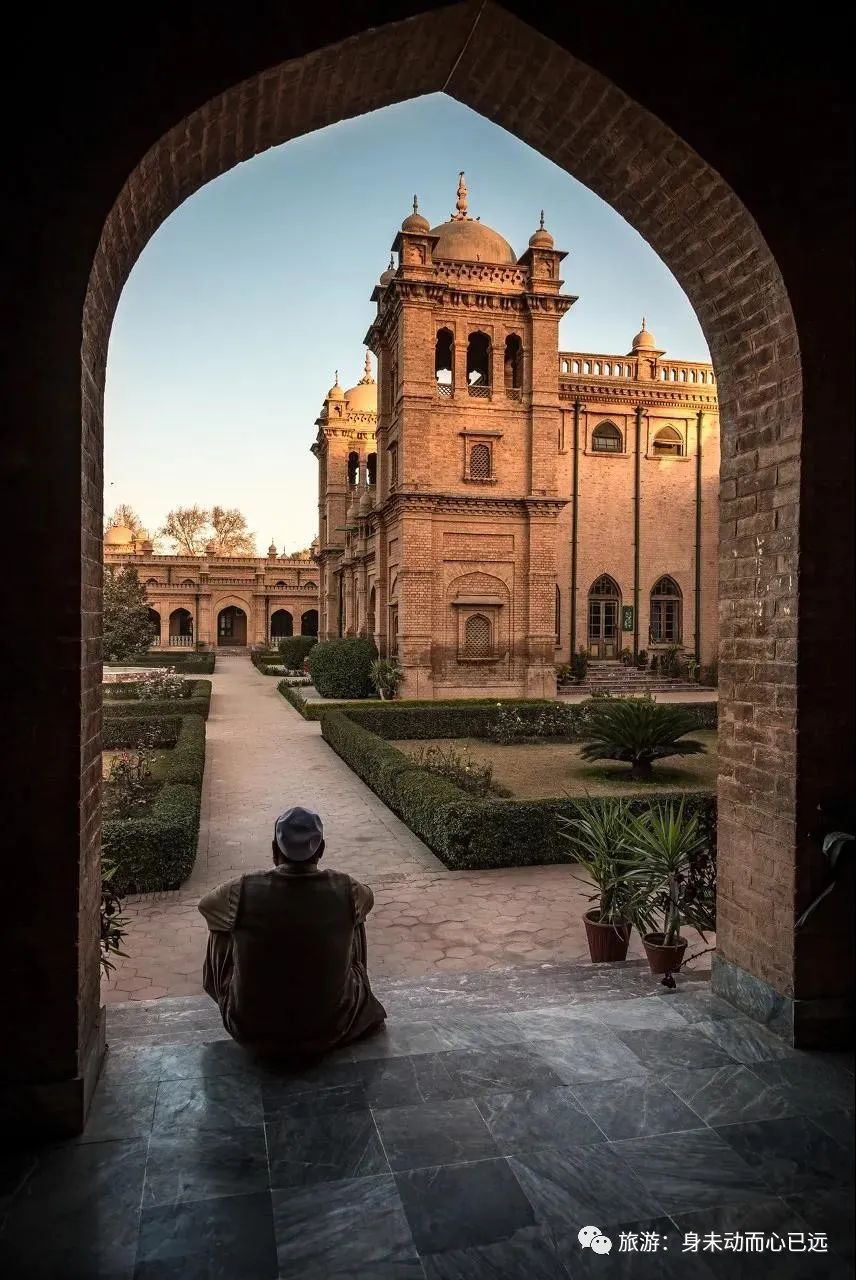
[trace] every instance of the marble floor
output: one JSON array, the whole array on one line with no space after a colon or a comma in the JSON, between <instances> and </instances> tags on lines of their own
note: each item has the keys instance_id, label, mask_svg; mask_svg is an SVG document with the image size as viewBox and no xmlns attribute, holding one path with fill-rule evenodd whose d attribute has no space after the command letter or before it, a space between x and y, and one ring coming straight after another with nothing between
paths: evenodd
<instances>
[{"instance_id":1,"label":"marble floor","mask_svg":"<svg viewBox=\"0 0 856 1280\"><path fill-rule=\"evenodd\" d=\"M211 1002L191 997L112 1005L108 1017L109 1052L86 1132L75 1141L3 1155L0 1274L15 1280L268 1280L573 1280L590 1277L742 1280L766 1273L782 1280L852 1277L853 1056L797 1053L711 995L703 977L687 975L673 994L656 985L641 965L554 965L377 982L389 1015L387 1031L302 1070L265 1067L225 1037ZM613 1241L608 1257L580 1244L577 1233L589 1225ZM764 1254L725 1247L759 1232Z\"/></svg>"}]
</instances>

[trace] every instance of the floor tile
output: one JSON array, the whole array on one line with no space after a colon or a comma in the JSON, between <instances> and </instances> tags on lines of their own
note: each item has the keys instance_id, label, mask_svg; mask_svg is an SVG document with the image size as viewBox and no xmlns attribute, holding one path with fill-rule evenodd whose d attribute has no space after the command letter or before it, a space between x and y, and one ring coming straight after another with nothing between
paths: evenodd
<instances>
[{"instance_id":1,"label":"floor tile","mask_svg":"<svg viewBox=\"0 0 856 1280\"><path fill-rule=\"evenodd\" d=\"M254 1194L238 1195L146 1209L143 1214L134 1280L236 1280L276 1280L278 1270L270 1196L266 1191Z\"/></svg>"},{"instance_id":2,"label":"floor tile","mask_svg":"<svg viewBox=\"0 0 856 1280\"><path fill-rule=\"evenodd\" d=\"M856 1248L854 1244L854 1200L851 1187L831 1190L813 1191L787 1197L786 1203L797 1211L810 1231L827 1233L830 1248L837 1254L852 1264L856 1259Z\"/></svg>"},{"instance_id":3,"label":"floor tile","mask_svg":"<svg viewBox=\"0 0 856 1280\"><path fill-rule=\"evenodd\" d=\"M417 1249L424 1255L473 1248L512 1240L519 1231L536 1226L533 1209L505 1160L494 1159L397 1173L396 1181Z\"/></svg>"},{"instance_id":4,"label":"floor tile","mask_svg":"<svg viewBox=\"0 0 856 1280\"><path fill-rule=\"evenodd\" d=\"M711 1018L719 1019L741 1017L741 1013L734 1005L710 992L709 987L694 991L676 991L662 997L669 1005L672 1010L678 1013L685 1021L692 1023Z\"/></svg>"},{"instance_id":5,"label":"floor tile","mask_svg":"<svg viewBox=\"0 0 856 1280\"><path fill-rule=\"evenodd\" d=\"M442 1056L431 1054L418 1054L414 1056L371 1060L358 1064L359 1078L370 1106L381 1108L416 1105L422 1102L438 1101L466 1095L466 1090L453 1080Z\"/></svg>"},{"instance_id":6,"label":"floor tile","mask_svg":"<svg viewBox=\"0 0 856 1280\"><path fill-rule=\"evenodd\" d=\"M499 1151L473 1099L462 1099L375 1111L374 1116L386 1156L393 1171L463 1162L496 1156Z\"/></svg>"},{"instance_id":7,"label":"floor tile","mask_svg":"<svg viewBox=\"0 0 856 1280\"><path fill-rule=\"evenodd\" d=\"M854 1138L856 1134L854 1130L854 1112L841 1109L821 1112L812 1115L813 1122L817 1125L827 1134L833 1138L844 1148L852 1163L854 1156Z\"/></svg>"},{"instance_id":8,"label":"floor tile","mask_svg":"<svg viewBox=\"0 0 856 1280\"><path fill-rule=\"evenodd\" d=\"M102 1081L97 1088L87 1120L85 1130L78 1140L82 1143L98 1141L147 1137L151 1130L158 1084L151 1082L136 1082L132 1081Z\"/></svg>"},{"instance_id":9,"label":"floor tile","mask_svg":"<svg viewBox=\"0 0 856 1280\"><path fill-rule=\"evenodd\" d=\"M192 1127L175 1127L171 1133L153 1133L150 1139L143 1202L144 1207L193 1201L209 1198L253 1193L268 1189L268 1168L264 1129L260 1123L256 1128L237 1127L227 1130L209 1130Z\"/></svg>"},{"instance_id":10,"label":"floor tile","mask_svg":"<svg viewBox=\"0 0 856 1280\"><path fill-rule=\"evenodd\" d=\"M647 1075L641 1078L607 1081L601 1084L585 1084L574 1086L574 1094L586 1112L609 1139L626 1139L693 1129L699 1126L698 1116L684 1104L659 1076Z\"/></svg>"},{"instance_id":11,"label":"floor tile","mask_svg":"<svg viewBox=\"0 0 856 1280\"><path fill-rule=\"evenodd\" d=\"M570 1274L563 1264L550 1233L540 1228L526 1228L518 1231L511 1240L472 1248L424 1255L424 1264L427 1280L570 1280Z\"/></svg>"},{"instance_id":12,"label":"floor tile","mask_svg":"<svg viewBox=\"0 0 856 1280\"><path fill-rule=\"evenodd\" d=\"M352 1046L354 1059L358 1061L423 1053L430 1053L442 1050L445 1046L437 1029L430 1022L389 1023L377 1034L360 1041Z\"/></svg>"},{"instance_id":13,"label":"floor tile","mask_svg":"<svg viewBox=\"0 0 856 1280\"><path fill-rule=\"evenodd\" d=\"M610 1144L559 1151L550 1147L508 1158L509 1163L535 1210L539 1223L548 1226L558 1233L577 1232L581 1226L591 1223L603 1228L609 1224L646 1218L660 1213L659 1206L645 1186L628 1168Z\"/></svg>"},{"instance_id":14,"label":"floor tile","mask_svg":"<svg viewBox=\"0 0 856 1280\"><path fill-rule=\"evenodd\" d=\"M529 1046L507 1046L490 1050L452 1051L441 1055L441 1060L459 1091L466 1096L475 1096L481 1093L501 1090L526 1089L555 1086L564 1083L560 1077L540 1055L540 1041L537 1057Z\"/></svg>"},{"instance_id":15,"label":"floor tile","mask_svg":"<svg viewBox=\"0 0 856 1280\"><path fill-rule=\"evenodd\" d=\"M564 1083L572 1085L589 1081L619 1080L643 1075L647 1072L639 1057L613 1031L605 1027L594 1033L569 1034L565 1037L554 1040L539 1039L532 1042L532 1050L549 1064ZM654 1035L658 1033L643 1032L635 1034Z\"/></svg>"},{"instance_id":16,"label":"floor tile","mask_svg":"<svg viewBox=\"0 0 856 1280\"><path fill-rule=\"evenodd\" d=\"M444 1050L459 1049L482 1049L521 1041L524 1037L514 1018L510 1015L494 1014L464 1014L433 1019L432 1024Z\"/></svg>"},{"instance_id":17,"label":"floor tile","mask_svg":"<svg viewBox=\"0 0 856 1280\"><path fill-rule=\"evenodd\" d=\"M797 1052L783 1040L765 1027L741 1016L733 1019L710 1019L700 1020L694 1024L694 1030L702 1031L733 1059L746 1064L764 1061L793 1058Z\"/></svg>"},{"instance_id":18,"label":"floor tile","mask_svg":"<svg viewBox=\"0 0 856 1280\"><path fill-rule=\"evenodd\" d=\"M587 1017L596 1019L616 1029L633 1030L649 1029L654 1030L671 1027L686 1027L685 1019L669 1005L668 997L650 996L624 1000L599 1001L587 1007Z\"/></svg>"},{"instance_id":19,"label":"floor tile","mask_svg":"<svg viewBox=\"0 0 856 1280\"><path fill-rule=\"evenodd\" d=\"M328 1091L354 1089L356 1098L362 1087L361 1068L353 1062L331 1061L322 1061L300 1070L260 1076L262 1103L265 1114L272 1114L282 1109L290 1109L301 1099L319 1099L320 1095Z\"/></svg>"},{"instance_id":20,"label":"floor tile","mask_svg":"<svg viewBox=\"0 0 856 1280\"><path fill-rule=\"evenodd\" d=\"M791 1195L811 1190L834 1189L853 1180L853 1171L844 1147L815 1124L809 1117L798 1117L721 1126L716 1131L742 1158L775 1193L782 1195Z\"/></svg>"},{"instance_id":21,"label":"floor tile","mask_svg":"<svg viewBox=\"0 0 856 1280\"><path fill-rule=\"evenodd\" d=\"M285 1280L333 1280L338 1277L354 1280L359 1276L376 1280L422 1280L423 1272L395 1183L391 1174L327 1183L321 1196L315 1187L273 1192L274 1225L281 1277Z\"/></svg>"},{"instance_id":22,"label":"floor tile","mask_svg":"<svg viewBox=\"0 0 856 1280\"><path fill-rule=\"evenodd\" d=\"M753 1071L742 1065L733 1065L710 1068L689 1068L668 1072L665 1077L668 1086L704 1121L712 1126L743 1121L780 1118L796 1114L798 1109L785 1092L766 1082Z\"/></svg>"},{"instance_id":23,"label":"floor tile","mask_svg":"<svg viewBox=\"0 0 856 1280\"><path fill-rule=\"evenodd\" d=\"M709 1037L694 1025L688 1028L672 1028L661 1031L643 1030L623 1030L618 1033L621 1039L649 1069L662 1073L673 1069L699 1067L717 1067L731 1064L734 1060Z\"/></svg>"},{"instance_id":24,"label":"floor tile","mask_svg":"<svg viewBox=\"0 0 856 1280\"><path fill-rule=\"evenodd\" d=\"M838 1067L829 1064L819 1055L802 1054L798 1058L754 1063L751 1069L763 1082L773 1085L788 1096L797 1111L808 1114L836 1109L852 1109L854 1104L854 1088L852 1078Z\"/></svg>"},{"instance_id":25,"label":"floor tile","mask_svg":"<svg viewBox=\"0 0 856 1280\"><path fill-rule=\"evenodd\" d=\"M218 1129L236 1127L258 1127L262 1121L261 1087L258 1081L248 1076L213 1076L197 1079L162 1080L158 1087L154 1119L154 1130L167 1133L176 1126Z\"/></svg>"},{"instance_id":26,"label":"floor tile","mask_svg":"<svg viewBox=\"0 0 856 1280\"><path fill-rule=\"evenodd\" d=\"M600 1024L585 1012L592 1005L555 1005L537 1009L517 1011L509 1015L519 1028L521 1039L558 1039L568 1034L593 1033L600 1029Z\"/></svg>"},{"instance_id":27,"label":"floor tile","mask_svg":"<svg viewBox=\"0 0 856 1280\"><path fill-rule=\"evenodd\" d=\"M123 1084L144 1083L156 1084L161 1076L162 1046L126 1047L118 1048L110 1047L105 1057L98 1085L99 1092L105 1084L112 1085L115 1081Z\"/></svg>"},{"instance_id":28,"label":"floor tile","mask_svg":"<svg viewBox=\"0 0 856 1280\"><path fill-rule=\"evenodd\" d=\"M558 1087L553 1089L529 1090L482 1094L475 1101L501 1153L508 1154L533 1150L552 1145L561 1150L572 1147L594 1145L605 1140L603 1133L584 1111L569 1087Z\"/></svg>"},{"instance_id":29,"label":"floor tile","mask_svg":"<svg viewBox=\"0 0 856 1280\"><path fill-rule=\"evenodd\" d=\"M138 1235L146 1151L145 1139L71 1145L45 1150L35 1157L35 1163L9 1208L0 1242L0 1275L32 1280L69 1280L73 1277L103 1276L112 1280L124 1280L132 1274Z\"/></svg>"},{"instance_id":30,"label":"floor tile","mask_svg":"<svg viewBox=\"0 0 856 1280\"><path fill-rule=\"evenodd\" d=\"M831 1252L808 1252L808 1233L823 1231L823 1227L809 1227L795 1204L771 1197L744 1206L734 1205L675 1215L676 1236L675 1245L680 1249L685 1275L691 1275L689 1268L706 1259L712 1274L725 1280L755 1280L760 1275L769 1274L779 1280L844 1280L840 1260ZM761 1234L765 1251L760 1253L745 1246L755 1233ZM728 1234L742 1238L743 1250L725 1249L725 1239ZM790 1249L791 1244L800 1245L799 1251Z\"/></svg>"},{"instance_id":31,"label":"floor tile","mask_svg":"<svg viewBox=\"0 0 856 1280\"><path fill-rule=\"evenodd\" d=\"M265 1118L270 1118L282 1112L305 1116L368 1109L369 1103L365 1087L361 1080L357 1079L349 1083L323 1088L312 1089L295 1093L287 1089L281 1093L276 1086L271 1094L265 1093L266 1086L262 1085L262 1094Z\"/></svg>"},{"instance_id":32,"label":"floor tile","mask_svg":"<svg viewBox=\"0 0 856 1280\"><path fill-rule=\"evenodd\" d=\"M160 1067L160 1079L166 1079L245 1074L255 1076L259 1069L254 1058L244 1049L233 1041L221 1039L213 1042L163 1046Z\"/></svg>"},{"instance_id":33,"label":"floor tile","mask_svg":"<svg viewBox=\"0 0 856 1280\"><path fill-rule=\"evenodd\" d=\"M289 1112L280 1112L266 1120L266 1128L272 1187L279 1189L388 1173L389 1169L371 1111L359 1110L337 1113L294 1115Z\"/></svg>"},{"instance_id":34,"label":"floor tile","mask_svg":"<svg viewBox=\"0 0 856 1280\"><path fill-rule=\"evenodd\" d=\"M708 1128L688 1132L617 1142L614 1149L641 1180L662 1208L669 1213L736 1204L741 1205L769 1194L762 1180L719 1135Z\"/></svg>"}]
</instances>

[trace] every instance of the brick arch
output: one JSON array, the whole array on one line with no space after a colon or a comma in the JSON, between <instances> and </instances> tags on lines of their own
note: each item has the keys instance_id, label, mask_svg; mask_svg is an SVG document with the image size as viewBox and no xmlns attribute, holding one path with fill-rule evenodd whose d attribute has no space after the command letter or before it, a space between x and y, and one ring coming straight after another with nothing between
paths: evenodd
<instances>
[{"instance_id":1,"label":"brick arch","mask_svg":"<svg viewBox=\"0 0 856 1280\"><path fill-rule=\"evenodd\" d=\"M33 1080L66 1082L82 1101L98 1025L98 786L100 643L97 597L101 574L102 411L108 338L120 291L144 245L166 217L193 192L234 165L272 146L350 116L441 89L521 138L598 193L645 237L682 284L700 319L718 374L722 426L722 557L729 570L721 591L720 948L725 957L762 980L784 1009L820 945L810 935L797 948L793 933L794 906L812 896L819 858L800 874L796 828L814 808L822 785L847 781L848 753L830 757L826 740L836 726L850 733L846 696L835 699L816 618L823 591L797 582L803 392L799 337L779 268L755 221L732 189L690 146L603 76L495 5L455 5L361 33L342 43L257 72L177 122L135 166L105 221L86 290L81 347L72 287L62 291L64 309L48 349L60 368L59 386L82 349L82 437L52 458L51 484L69 477L55 521L65 547L76 547L78 497L83 521L83 554L77 582L69 552L63 562L69 616L83 598L79 682L71 645L57 715L78 718L82 744L80 787L57 786L49 826L27 813L19 834L38 852L80 845L80 865L55 876L49 893L40 885L39 917L57 928L57 964L20 977L21 1028L33 1025L27 1010L38 1009L41 1027L57 1024L56 1038L41 1035L27 1051ZM826 517L814 535L808 514L804 526L818 564L829 510L847 519L841 485L823 511L830 466L813 456L814 508ZM750 777L737 704L750 708L753 732L775 743L775 765ZM817 750L819 763L805 768L797 798L797 635L807 659L800 697L814 699L800 723L800 753ZM821 295L803 278L785 234L791 274L802 284L807 342ZM815 341L814 408L830 405ZM758 934L753 894L773 909ZM76 988L64 976L79 958ZM745 873L747 839L755 883ZM74 938L67 920L81 905ZM67 267L74 285L78 258Z\"/></svg>"}]
</instances>

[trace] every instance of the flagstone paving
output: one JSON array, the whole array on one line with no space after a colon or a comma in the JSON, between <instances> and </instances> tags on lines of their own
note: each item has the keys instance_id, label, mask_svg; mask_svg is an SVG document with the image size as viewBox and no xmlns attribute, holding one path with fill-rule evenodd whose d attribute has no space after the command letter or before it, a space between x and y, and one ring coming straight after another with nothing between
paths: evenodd
<instances>
[{"instance_id":1,"label":"flagstone paving","mask_svg":"<svg viewBox=\"0 0 856 1280\"><path fill-rule=\"evenodd\" d=\"M587 905L585 888L569 868L554 866L451 873L322 741L319 724L303 720L276 692L276 679L260 675L246 657L217 658L209 723L199 854L190 879L179 891L126 898L123 912L130 922L124 958L102 988L107 1002L199 994L207 932L196 905L203 892L231 877L269 865L271 832L276 815L292 803L314 806L323 817L327 840L326 863L372 885L377 903L368 924L370 972L395 979L435 972L474 970L588 958L581 916ZM634 935L630 956L642 954Z\"/></svg>"}]
</instances>

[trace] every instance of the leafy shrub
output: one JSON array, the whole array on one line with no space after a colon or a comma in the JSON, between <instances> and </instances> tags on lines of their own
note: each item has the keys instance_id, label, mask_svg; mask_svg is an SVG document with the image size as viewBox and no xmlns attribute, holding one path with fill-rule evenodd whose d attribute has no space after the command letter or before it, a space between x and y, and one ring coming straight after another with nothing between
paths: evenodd
<instances>
[{"instance_id":1,"label":"leafy shrub","mask_svg":"<svg viewBox=\"0 0 856 1280\"><path fill-rule=\"evenodd\" d=\"M152 766L154 762L154 742L151 735L144 735L139 743L133 748L122 748L112 762L103 795L105 805L108 809L125 814L144 805L152 795Z\"/></svg>"},{"instance_id":2,"label":"leafy shrub","mask_svg":"<svg viewBox=\"0 0 856 1280\"><path fill-rule=\"evenodd\" d=\"M191 693L191 684L181 676L176 674L174 667L149 671L137 681L137 691L139 699L150 701L188 698Z\"/></svg>"},{"instance_id":3,"label":"leafy shrub","mask_svg":"<svg viewBox=\"0 0 856 1280\"><path fill-rule=\"evenodd\" d=\"M110 694L106 696L103 706L103 715L105 725L110 718L160 718L173 716L177 713L184 715L200 715L207 719L210 710L211 682L207 680L190 681L189 695L182 699L154 700L117 698ZM114 685L104 685L103 690L113 689ZM128 684L114 687L129 688Z\"/></svg>"},{"instance_id":4,"label":"leafy shrub","mask_svg":"<svg viewBox=\"0 0 856 1280\"><path fill-rule=\"evenodd\" d=\"M636 654L635 665L638 670L645 670L648 665L648 653L646 649L642 649Z\"/></svg>"},{"instance_id":5,"label":"leafy shrub","mask_svg":"<svg viewBox=\"0 0 856 1280\"><path fill-rule=\"evenodd\" d=\"M371 665L369 674L371 685L382 699L394 699L400 686L404 679L404 673L395 658L378 658Z\"/></svg>"},{"instance_id":6,"label":"leafy shrub","mask_svg":"<svg viewBox=\"0 0 856 1280\"><path fill-rule=\"evenodd\" d=\"M213 674L215 667L216 655L213 651L200 653L178 651L166 653L147 652L143 653L138 652L121 661L117 660L105 659L104 665L108 667L119 666L142 667L147 668L174 667L181 672L189 675L193 674L208 675Z\"/></svg>"},{"instance_id":7,"label":"leafy shrub","mask_svg":"<svg viewBox=\"0 0 856 1280\"><path fill-rule=\"evenodd\" d=\"M626 826L630 816L628 801L623 798L600 797L596 799L589 797L577 802L577 815L571 819L559 814L557 821L559 836L568 841L573 857L587 871L586 888L595 892L586 894L588 901L597 903L598 923L628 923L630 918L629 902L631 894L625 864L627 835Z\"/></svg>"},{"instance_id":8,"label":"leafy shrub","mask_svg":"<svg viewBox=\"0 0 856 1280\"><path fill-rule=\"evenodd\" d=\"M452 869L487 868L572 862L567 842L560 838L556 818L578 816L582 801L562 798L525 801L468 795L459 785L419 768L412 759L360 723L371 713L364 707L347 710L326 708L321 718L322 733L326 741L394 812ZM682 797L659 792L658 802L683 797L686 811L696 812L707 831L715 833L716 798L712 795L696 793ZM645 812L653 803L647 796L633 796L625 800L629 813ZM407 713L412 720L418 713L413 709Z\"/></svg>"},{"instance_id":9,"label":"leafy shrub","mask_svg":"<svg viewBox=\"0 0 856 1280\"><path fill-rule=\"evenodd\" d=\"M307 660L309 671L316 689L322 697L337 698L362 698L371 696L370 670L372 663L377 656L377 650L373 642L367 638L354 636L318 643L311 651Z\"/></svg>"},{"instance_id":10,"label":"leafy shrub","mask_svg":"<svg viewBox=\"0 0 856 1280\"><path fill-rule=\"evenodd\" d=\"M201 787L203 778L206 748L205 722L200 715L188 715L181 718L179 731L170 751L155 759L152 768L152 776L154 780L172 783L190 783Z\"/></svg>"},{"instance_id":11,"label":"leafy shrub","mask_svg":"<svg viewBox=\"0 0 856 1280\"><path fill-rule=\"evenodd\" d=\"M523 703L506 705L498 704L496 717L485 729L484 736L491 741L505 745L544 738L566 737L575 733L579 717L577 708L555 702L549 702L540 705L534 713Z\"/></svg>"},{"instance_id":12,"label":"leafy shrub","mask_svg":"<svg viewBox=\"0 0 856 1280\"><path fill-rule=\"evenodd\" d=\"M129 565L122 567L108 567L104 575L103 598L103 652L112 660L121 661L148 647L157 636L157 627L150 615L145 586L140 582L136 566Z\"/></svg>"},{"instance_id":13,"label":"leafy shrub","mask_svg":"<svg viewBox=\"0 0 856 1280\"><path fill-rule=\"evenodd\" d=\"M102 855L101 866L100 942L101 955L100 959L102 975L107 976L115 967L111 958L115 955L127 959L127 954L120 949L127 930L127 919L121 915L121 897L117 892L113 883L116 873L116 865Z\"/></svg>"},{"instance_id":14,"label":"leafy shrub","mask_svg":"<svg viewBox=\"0 0 856 1280\"><path fill-rule=\"evenodd\" d=\"M277 688L278 692L302 715L306 718L319 718L307 715L305 709L308 705L306 698L301 695L298 688L289 680L283 679L278 682Z\"/></svg>"},{"instance_id":15,"label":"leafy shrub","mask_svg":"<svg viewBox=\"0 0 856 1280\"><path fill-rule=\"evenodd\" d=\"M107 818L102 825L102 851L107 860L116 866L111 886L118 895L177 889L190 873L195 860L199 825L200 787L186 784L165 784L145 811L134 817Z\"/></svg>"},{"instance_id":16,"label":"leafy shrub","mask_svg":"<svg viewBox=\"0 0 856 1280\"><path fill-rule=\"evenodd\" d=\"M630 648L625 646L619 653L619 658L624 666L629 666L633 664L634 660L632 651Z\"/></svg>"},{"instance_id":17,"label":"leafy shrub","mask_svg":"<svg viewBox=\"0 0 856 1280\"><path fill-rule=\"evenodd\" d=\"M442 747L437 744L420 748L410 756L417 768L447 779L471 794L479 796L489 795L492 791L493 775L493 767L488 763L481 764L475 761L467 748L462 751L452 746Z\"/></svg>"},{"instance_id":18,"label":"leafy shrub","mask_svg":"<svg viewBox=\"0 0 856 1280\"><path fill-rule=\"evenodd\" d=\"M556 667L556 676L558 684L566 684L571 682L573 675L572 665L569 662Z\"/></svg>"},{"instance_id":19,"label":"leafy shrub","mask_svg":"<svg viewBox=\"0 0 856 1280\"><path fill-rule=\"evenodd\" d=\"M676 945L682 924L687 923L703 934L715 928L715 864L707 833L698 813L686 810L685 801L653 804L646 812L630 817L625 825L628 870L627 879L633 889L630 901L631 918L641 933L660 932L665 945Z\"/></svg>"},{"instance_id":20,"label":"leafy shrub","mask_svg":"<svg viewBox=\"0 0 856 1280\"><path fill-rule=\"evenodd\" d=\"M675 677L680 674L680 668L682 656L682 649L680 645L674 644L669 646L660 653L659 658L659 669L661 674L666 677L671 678Z\"/></svg>"},{"instance_id":21,"label":"leafy shrub","mask_svg":"<svg viewBox=\"0 0 856 1280\"><path fill-rule=\"evenodd\" d=\"M108 750L143 745L150 737L154 748L171 747L177 742L183 721L182 717L174 714L165 716L149 717L131 717L125 718L120 715L105 718L102 727L102 748Z\"/></svg>"},{"instance_id":22,"label":"leafy shrub","mask_svg":"<svg viewBox=\"0 0 856 1280\"><path fill-rule=\"evenodd\" d=\"M577 652L573 655L571 663L571 670L573 678L578 681L584 680L587 674L591 655L589 651L581 646Z\"/></svg>"},{"instance_id":23,"label":"leafy shrub","mask_svg":"<svg viewBox=\"0 0 856 1280\"><path fill-rule=\"evenodd\" d=\"M695 754L706 751L704 745L694 740L681 741L685 735L697 727L694 719L679 706L655 702L649 697L590 701L587 706L585 725L585 741L580 753L584 760L618 760L630 763L633 776L642 779L651 778L653 761L670 756Z\"/></svg>"},{"instance_id":24,"label":"leafy shrub","mask_svg":"<svg viewBox=\"0 0 856 1280\"><path fill-rule=\"evenodd\" d=\"M278 645L278 652L284 666L290 669L301 671L305 660L312 649L317 643L317 637L304 635L296 635L280 639Z\"/></svg>"}]
</instances>

